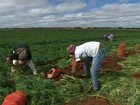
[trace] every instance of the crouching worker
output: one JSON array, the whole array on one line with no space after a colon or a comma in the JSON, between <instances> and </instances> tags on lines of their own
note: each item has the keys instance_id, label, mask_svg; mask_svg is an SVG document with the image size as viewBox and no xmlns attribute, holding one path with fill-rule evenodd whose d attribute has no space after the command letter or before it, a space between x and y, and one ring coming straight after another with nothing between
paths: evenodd
<instances>
[{"instance_id":1,"label":"crouching worker","mask_svg":"<svg viewBox=\"0 0 140 105\"><path fill-rule=\"evenodd\" d=\"M22 44L20 44L16 46L15 47L12 54L10 55L12 56L8 56L6 60L7 60L8 63L12 65L11 70L12 75L16 70L21 69L21 67L27 63L33 72L34 76L35 75L37 74L36 69L34 66L33 62L32 61L32 57L30 49L28 45Z\"/></svg>"},{"instance_id":2,"label":"crouching worker","mask_svg":"<svg viewBox=\"0 0 140 105\"><path fill-rule=\"evenodd\" d=\"M82 60L83 62L85 75L88 77L90 77L91 75L93 88L96 91L100 90L99 89L99 84L98 80L99 68L103 59L105 55L106 50L103 45L104 44L99 43L101 42L90 41L92 42L87 42L78 46L73 45L69 45L67 49L68 54L74 56L76 60L76 66L78 66L78 62ZM75 72L76 68L72 70L72 73Z\"/></svg>"}]
</instances>

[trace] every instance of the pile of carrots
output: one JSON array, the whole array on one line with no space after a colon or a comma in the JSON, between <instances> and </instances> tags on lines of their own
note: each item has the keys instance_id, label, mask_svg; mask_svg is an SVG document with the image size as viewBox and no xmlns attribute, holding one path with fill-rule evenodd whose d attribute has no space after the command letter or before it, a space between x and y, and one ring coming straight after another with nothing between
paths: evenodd
<instances>
[{"instance_id":1,"label":"pile of carrots","mask_svg":"<svg viewBox=\"0 0 140 105\"><path fill-rule=\"evenodd\" d=\"M123 43L119 44L119 45L118 49L117 54L119 58L123 58L125 53L126 47L127 46Z\"/></svg>"},{"instance_id":2,"label":"pile of carrots","mask_svg":"<svg viewBox=\"0 0 140 105\"><path fill-rule=\"evenodd\" d=\"M20 90L18 90L6 96L2 104L3 105L25 105L26 103L26 97L24 92Z\"/></svg>"},{"instance_id":3,"label":"pile of carrots","mask_svg":"<svg viewBox=\"0 0 140 105\"><path fill-rule=\"evenodd\" d=\"M51 79L52 78L56 79L57 78L61 75L61 71L55 68L51 68L47 73L47 77Z\"/></svg>"}]
</instances>

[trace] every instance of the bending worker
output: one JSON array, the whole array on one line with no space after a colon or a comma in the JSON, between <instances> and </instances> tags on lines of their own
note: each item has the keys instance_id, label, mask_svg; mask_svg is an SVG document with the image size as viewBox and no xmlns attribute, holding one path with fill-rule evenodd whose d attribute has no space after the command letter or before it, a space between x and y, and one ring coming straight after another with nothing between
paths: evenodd
<instances>
[{"instance_id":1,"label":"bending worker","mask_svg":"<svg viewBox=\"0 0 140 105\"><path fill-rule=\"evenodd\" d=\"M14 72L19 68L20 68L27 63L31 69L34 75L36 75L37 74L36 69L34 66L33 62L32 61L32 57L30 49L28 45L24 44L18 44L20 45L16 45L14 49L12 54L11 55L6 58L8 59L6 59L8 63L12 65L11 70L12 74Z\"/></svg>"},{"instance_id":2,"label":"bending worker","mask_svg":"<svg viewBox=\"0 0 140 105\"><path fill-rule=\"evenodd\" d=\"M78 62L82 60L83 61L85 74L88 78L89 77L91 76L92 80L93 88L96 92L97 91L99 90L99 84L98 80L99 68L105 55L106 51L105 47L100 42L92 41L91 42L87 42L78 46L74 45L69 45L67 49L68 54L75 57L76 63L76 67L72 69L71 73L74 73L78 66Z\"/></svg>"}]
</instances>

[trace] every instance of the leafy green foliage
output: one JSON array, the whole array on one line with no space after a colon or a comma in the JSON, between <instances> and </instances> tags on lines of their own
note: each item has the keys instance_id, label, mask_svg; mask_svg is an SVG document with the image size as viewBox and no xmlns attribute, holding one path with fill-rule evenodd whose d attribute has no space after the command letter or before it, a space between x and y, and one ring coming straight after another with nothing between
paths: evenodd
<instances>
[{"instance_id":1,"label":"leafy green foliage","mask_svg":"<svg viewBox=\"0 0 140 105\"><path fill-rule=\"evenodd\" d=\"M56 104L61 105L64 101L63 97L59 94L60 92L55 85L54 85L52 80L46 80L42 78L39 76L24 76L22 75L17 78L19 79L14 80L17 82L16 87L16 89L25 91L25 92L27 96L28 104L33 105L54 105Z\"/></svg>"},{"instance_id":2,"label":"leafy green foliage","mask_svg":"<svg viewBox=\"0 0 140 105\"><path fill-rule=\"evenodd\" d=\"M77 78L75 79L66 79L59 81L55 81L43 78L41 72L47 72L51 67L65 68L66 66L71 64L71 58L68 58L67 54L66 49L69 44L74 44L78 45L83 43L89 41L95 40L104 43L107 49L107 55L116 53L119 44L123 42L128 49L132 49L139 45L140 41L139 34L140 34L140 30L105 30L101 29L101 30L97 29L91 30L84 30L74 29L76 30L68 29L70 30L62 29L57 29L53 30L49 29L1 29L0 34L1 38L0 39L0 104L6 95L14 91L19 89L25 91L27 98L27 105L64 105L65 102L69 102L76 98L81 99L89 95L95 95L104 94L108 95L108 100L113 101L114 99L119 100L122 104L129 105L139 105L140 91L140 84L139 80L130 77L131 73L139 71L139 54L129 57L124 61L120 62L121 65L123 65L123 70L119 72L113 73L101 73L99 79L102 86L99 92L95 93L92 91L92 87L90 79L84 79L82 80ZM10 65L7 64L6 60L6 56L11 54L14 46L20 43L24 43L28 44L31 48L33 61L37 69L38 75L35 76L29 73L32 72L28 67L24 67L22 72L17 75L13 78L11 77L10 72ZM115 40L109 42L104 40L103 35L111 33L115 36ZM13 81L7 81L11 79Z\"/></svg>"}]
</instances>

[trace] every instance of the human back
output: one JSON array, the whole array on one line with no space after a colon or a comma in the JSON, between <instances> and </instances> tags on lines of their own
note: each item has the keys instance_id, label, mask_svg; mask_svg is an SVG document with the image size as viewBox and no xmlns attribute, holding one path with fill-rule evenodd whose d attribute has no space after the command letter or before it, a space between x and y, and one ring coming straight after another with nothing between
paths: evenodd
<instances>
[{"instance_id":1,"label":"human back","mask_svg":"<svg viewBox=\"0 0 140 105\"><path fill-rule=\"evenodd\" d=\"M15 46L13 53L19 54L18 55L18 60L30 60L32 58L30 49L28 45L24 44L18 44L20 45Z\"/></svg>"},{"instance_id":2,"label":"human back","mask_svg":"<svg viewBox=\"0 0 140 105\"><path fill-rule=\"evenodd\" d=\"M92 57L96 55L98 51L100 43L101 42L91 41L89 42L87 42L76 47L76 49L75 53L78 53L80 52L84 54L84 53L88 56ZM78 54L74 54L76 55Z\"/></svg>"}]
</instances>

